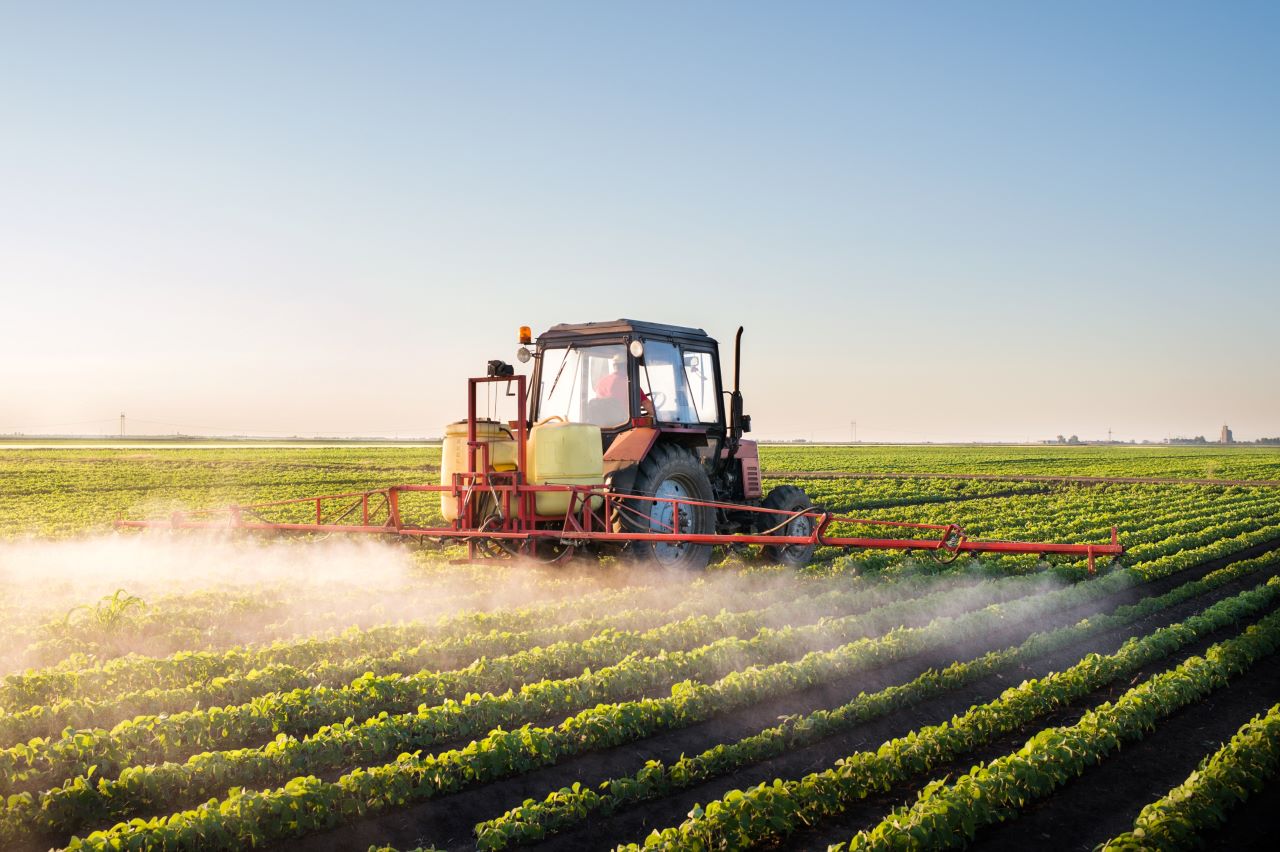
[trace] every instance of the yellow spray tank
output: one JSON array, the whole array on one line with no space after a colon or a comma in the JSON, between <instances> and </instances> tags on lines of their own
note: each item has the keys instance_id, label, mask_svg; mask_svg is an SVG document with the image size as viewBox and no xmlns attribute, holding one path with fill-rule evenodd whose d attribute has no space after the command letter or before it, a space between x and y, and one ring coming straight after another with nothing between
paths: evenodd
<instances>
[{"instance_id":1,"label":"yellow spray tank","mask_svg":"<svg viewBox=\"0 0 1280 852\"><path fill-rule=\"evenodd\" d=\"M568 485L597 485L603 483L603 449L600 426L588 423L570 423L557 418L539 423L531 429L528 450L528 483L535 485L553 484ZM570 496L568 492L557 493L541 492L535 496L535 512L540 515L563 516L569 508ZM593 499L593 506L598 507L603 501L598 497ZM575 508L581 510L581 502Z\"/></svg>"},{"instance_id":2,"label":"yellow spray tank","mask_svg":"<svg viewBox=\"0 0 1280 852\"><path fill-rule=\"evenodd\" d=\"M517 468L517 443L509 429L494 420L476 420L476 440L488 443L490 469L496 471L511 471ZM452 485L454 473L470 471L468 452L468 425L466 419L447 425L442 449L441 476L441 485ZM446 492L441 492L441 511L446 521L452 522L458 518L458 502L456 497ZM477 465L482 464L481 450L477 449Z\"/></svg>"}]
</instances>

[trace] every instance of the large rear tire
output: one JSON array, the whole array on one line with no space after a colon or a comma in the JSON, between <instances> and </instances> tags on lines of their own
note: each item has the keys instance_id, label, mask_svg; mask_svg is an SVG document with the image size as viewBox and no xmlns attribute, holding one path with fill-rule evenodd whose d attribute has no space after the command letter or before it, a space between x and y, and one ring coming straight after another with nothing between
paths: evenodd
<instances>
[{"instance_id":1,"label":"large rear tire","mask_svg":"<svg viewBox=\"0 0 1280 852\"><path fill-rule=\"evenodd\" d=\"M634 485L634 493L646 496L667 497L698 501L712 501L714 497L709 477L697 458L691 451L671 444L658 444L652 448L639 467ZM643 541L632 544L631 551L637 558L654 561L664 568L689 571L702 570L710 562L712 545L683 542L657 542ZM672 503L638 500L625 502L618 525L622 531L648 533L669 533L674 529ZM715 530L715 511L712 507L680 505L679 513L679 532L686 534L713 534Z\"/></svg>"},{"instance_id":2,"label":"large rear tire","mask_svg":"<svg viewBox=\"0 0 1280 852\"><path fill-rule=\"evenodd\" d=\"M801 488L790 485L781 485L772 489L762 503L762 507L792 514L813 508L813 503ZM767 545L765 549L768 557L777 562L792 567L803 567L811 562L816 546L812 544L792 544L788 545ZM794 518L772 533L777 535L794 536L808 536L812 534L815 524L814 519L804 516ZM778 515L761 515L764 519L761 523L770 528L785 521L785 517Z\"/></svg>"}]
</instances>

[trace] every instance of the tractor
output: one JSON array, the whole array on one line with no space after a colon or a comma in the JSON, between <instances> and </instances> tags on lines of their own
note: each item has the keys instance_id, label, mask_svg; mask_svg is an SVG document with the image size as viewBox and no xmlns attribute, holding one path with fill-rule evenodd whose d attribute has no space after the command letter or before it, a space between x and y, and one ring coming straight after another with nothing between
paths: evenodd
<instances>
[{"instance_id":1,"label":"tractor","mask_svg":"<svg viewBox=\"0 0 1280 852\"><path fill-rule=\"evenodd\" d=\"M533 366L528 377L503 360L489 360L486 375L468 379L467 417L445 427L439 484L400 484L372 490L177 513L164 520L119 520L117 527L159 527L309 533L365 533L467 545L466 562L518 558L562 563L582 551L638 558L675 571L707 567L715 547L759 546L774 560L795 568L809 563L818 547L888 549L925 552L944 562L974 551L1086 557L1091 573L1097 556L1117 557L1125 552L1113 527L1109 543L1076 544L968 539L961 526L840 517L813 503L801 488L784 483L763 494L759 445L743 436L752 430L740 387L742 327L735 333L733 389L724 387L718 342L701 329L623 319L614 321L555 325L534 340L530 327L520 327L517 360ZM401 512L401 497L418 492L438 494L441 523L409 523ZM497 421L498 395L515 400L515 419ZM849 536L850 528L892 531L887 537ZM490 410L480 416L482 398Z\"/></svg>"},{"instance_id":2,"label":"tractor","mask_svg":"<svg viewBox=\"0 0 1280 852\"><path fill-rule=\"evenodd\" d=\"M603 481L611 493L670 498L672 502L618 502L611 523L616 532L676 531L675 507L688 505L678 518L678 531L691 536L778 533L807 538L813 529L812 503L800 487L779 485L763 496L758 445L742 436L751 431L751 416L744 413L740 379L742 328L734 335L734 385L728 391L723 382L718 342L701 329L624 319L615 321L556 325L537 338L535 349L521 348L517 357L534 363L529 418L535 424L562 421L592 423L600 428L603 454ZM708 564L714 547L685 540L626 542L628 553L671 568L698 569ZM816 543L765 545L770 557L791 566L804 565L811 559ZM779 515L745 511L742 507L764 507L787 515L779 522ZM522 332L522 344L533 342Z\"/></svg>"}]
</instances>

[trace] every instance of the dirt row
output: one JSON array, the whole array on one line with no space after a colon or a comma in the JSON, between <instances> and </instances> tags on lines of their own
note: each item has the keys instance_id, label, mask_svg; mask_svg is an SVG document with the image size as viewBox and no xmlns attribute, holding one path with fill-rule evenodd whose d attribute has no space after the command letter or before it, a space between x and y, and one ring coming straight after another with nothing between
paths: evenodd
<instances>
[{"instance_id":1,"label":"dirt row","mask_svg":"<svg viewBox=\"0 0 1280 852\"><path fill-rule=\"evenodd\" d=\"M1183 782L1205 756L1219 749L1246 721L1280 701L1280 656L1271 656L1255 664L1247 673L1223 689L1163 720L1153 732L1136 744L1127 746L1053 794L1048 800L1025 808L1017 820L985 830L977 838L976 848L994 850L1022 850L1041 844L1046 837L1052 838L1055 848L1089 850L1118 834L1128 831L1144 806L1166 794L1173 787ZM1093 696L1094 704L1118 697L1118 689ZM1247 820L1249 815L1235 814L1230 821ZM1266 819L1274 826L1274 811ZM1203 652L1206 642L1193 652ZM1072 724L1074 718L1056 724Z\"/></svg>"},{"instance_id":2,"label":"dirt row","mask_svg":"<svg viewBox=\"0 0 1280 852\"><path fill-rule=\"evenodd\" d=\"M972 848L1015 851L1041 846L1051 840L1054 849L1089 849L1130 828L1140 809L1182 781L1206 753L1213 752L1262 706L1269 707L1280 687L1274 676L1280 671L1280 658L1273 657L1257 663L1251 671L1226 688L1162 721L1146 739L1117 753L1044 800L1022 807L1016 820L980 830ZM891 795L870 797L838 819L825 822L816 830L788 839L794 848L824 848L876 823L895 806L913 802L920 787L932 779L962 776L973 766L1018 750L1033 733L1048 727L1074 724L1083 712L1104 702L1116 700L1131 687L1204 651L1213 644L1235 636L1267 613L1262 613L1185 647L1128 678L1099 689L1015 732L999 739L895 790ZM1038 663L1025 673L1027 677L1041 676L1056 668ZM1114 650L1120 642L1109 642L1086 649L1100 653ZM1153 622L1144 633L1163 625ZM1157 622L1170 623L1179 619L1161 619Z\"/></svg>"},{"instance_id":3,"label":"dirt row","mask_svg":"<svg viewBox=\"0 0 1280 852\"><path fill-rule=\"evenodd\" d=\"M578 781L588 785L638 770L649 758L667 761L751 734L777 723L777 717L840 705L862 691L872 691L913 678L922 671L1022 641L1029 632L1071 624L1093 611L1107 610L1145 595L1158 595L1186 581L1196 579L1229 562L1254 556L1280 545L1273 541L1136 589L1125 590L1106 601L1061 612L1030 625L1018 625L989 636L974 646L925 655L729 714L712 721L568 760L558 765L418 805L353 825L289 842L287 849L363 848L378 842L406 846L428 843L455 849L474 848L472 826L528 799ZM577 830L548 841L538 848L582 849L641 839L653 828L679 823L694 804L720 797L724 792L778 777L795 777L830 766L836 758L944 719L994 697L1011 684L1069 666L1089 651L1111 652L1127 638L1179 620L1213 602L1264 580L1262 574L1229 584L1211 594L1164 611L1148 619L1039 660L1035 665L993 677L888 718L863 725L848 733L661 800L631 808L606 819L593 819Z\"/></svg>"},{"instance_id":4,"label":"dirt row","mask_svg":"<svg viewBox=\"0 0 1280 852\"><path fill-rule=\"evenodd\" d=\"M1008 687L1071 666L1087 653L1111 653L1131 636L1138 636L1183 619L1211 603L1256 584L1261 577L1223 588L1201 598L1170 608L1145 620L1040 658L1033 664L999 674L893 716L863 725L848 733L692 789L650 807L596 821L539 848L591 848L586 841L593 834L618 842L641 841L652 829L680 823L695 804L703 804L733 789L742 789L778 778L795 778L831 767L836 759L858 751L877 748L882 742L948 719L974 705L993 700ZM879 820L887 811L908 798L929 779L920 778L906 784L894 796L869 798L842 820L824 824L823 831L806 838L787 838L789 848L826 848L828 843L846 840L855 831ZM1020 746L1032 731L1048 725L1073 722L1080 710L1068 710L993 745L984 753L966 755L934 776L966 772L977 760L993 758ZM1164 661L1173 665L1211 643L1204 642ZM1088 707L1114 696L1102 697L1105 690L1081 701L1079 707ZM961 659L970 658L982 650L970 649L954 656ZM1131 683L1117 684L1116 693L1122 693ZM1233 631L1225 630L1215 638L1220 639ZM996 640L989 647L999 647L1004 642Z\"/></svg>"},{"instance_id":5,"label":"dirt row","mask_svg":"<svg viewBox=\"0 0 1280 852\"><path fill-rule=\"evenodd\" d=\"M1276 816L1280 811L1280 784L1274 779L1260 792L1253 794L1246 803L1228 812L1226 825L1206 838L1206 848L1218 850L1273 849L1276 842L1275 836ZM1272 672L1273 683L1280 682L1280 672Z\"/></svg>"}]
</instances>

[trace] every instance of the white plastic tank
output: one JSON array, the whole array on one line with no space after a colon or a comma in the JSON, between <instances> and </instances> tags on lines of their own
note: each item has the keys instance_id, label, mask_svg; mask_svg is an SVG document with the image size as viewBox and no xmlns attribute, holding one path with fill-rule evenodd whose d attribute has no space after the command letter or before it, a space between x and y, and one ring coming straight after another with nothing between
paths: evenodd
<instances>
[{"instance_id":1,"label":"white plastic tank","mask_svg":"<svg viewBox=\"0 0 1280 852\"><path fill-rule=\"evenodd\" d=\"M509 429L504 425L492 420L476 420L476 440L488 443L490 471L508 471L517 469L517 443ZM441 485L452 485L454 473L470 471L468 452L468 425L466 419L447 425L442 449L441 472ZM456 497L446 492L441 492L441 511L446 521L453 522L458 516ZM481 450L477 449L476 465L483 464Z\"/></svg>"},{"instance_id":2,"label":"white plastic tank","mask_svg":"<svg viewBox=\"0 0 1280 852\"><path fill-rule=\"evenodd\" d=\"M531 484L597 485L603 483L603 450L600 427L594 424L551 420L534 426L531 431L528 452L529 471L527 481ZM569 494L545 492L535 496L535 511L540 515L564 515L569 507ZM592 504L598 507L603 501L597 497Z\"/></svg>"}]
</instances>

